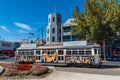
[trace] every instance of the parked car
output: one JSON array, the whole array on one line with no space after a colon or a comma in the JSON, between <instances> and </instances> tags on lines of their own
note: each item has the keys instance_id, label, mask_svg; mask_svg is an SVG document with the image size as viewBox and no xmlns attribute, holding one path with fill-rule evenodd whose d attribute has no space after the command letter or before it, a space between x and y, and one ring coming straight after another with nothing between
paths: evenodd
<instances>
[{"instance_id":1,"label":"parked car","mask_svg":"<svg viewBox=\"0 0 120 80\"><path fill-rule=\"evenodd\" d=\"M8 59L10 57L4 54L0 54L0 59Z\"/></svg>"}]
</instances>

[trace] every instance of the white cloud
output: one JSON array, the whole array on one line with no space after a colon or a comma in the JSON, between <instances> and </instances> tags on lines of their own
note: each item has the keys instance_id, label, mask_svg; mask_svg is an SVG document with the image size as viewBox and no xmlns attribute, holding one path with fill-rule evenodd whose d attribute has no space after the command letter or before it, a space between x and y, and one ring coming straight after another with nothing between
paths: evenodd
<instances>
[{"instance_id":1,"label":"white cloud","mask_svg":"<svg viewBox=\"0 0 120 80\"><path fill-rule=\"evenodd\" d=\"M27 33L29 32L22 30L17 31L20 33Z\"/></svg>"},{"instance_id":2,"label":"white cloud","mask_svg":"<svg viewBox=\"0 0 120 80\"><path fill-rule=\"evenodd\" d=\"M17 22L14 22L14 23L16 26L26 30L31 30L31 27L29 25Z\"/></svg>"},{"instance_id":3,"label":"white cloud","mask_svg":"<svg viewBox=\"0 0 120 80\"><path fill-rule=\"evenodd\" d=\"M7 32L11 32L5 27L7 26L0 26L0 28Z\"/></svg>"}]
</instances>

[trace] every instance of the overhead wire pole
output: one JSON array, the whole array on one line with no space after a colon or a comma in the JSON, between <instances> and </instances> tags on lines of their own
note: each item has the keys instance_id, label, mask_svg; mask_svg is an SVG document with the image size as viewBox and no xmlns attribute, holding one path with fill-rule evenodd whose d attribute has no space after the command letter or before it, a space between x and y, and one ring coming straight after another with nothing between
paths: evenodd
<instances>
[{"instance_id":1,"label":"overhead wire pole","mask_svg":"<svg viewBox=\"0 0 120 80\"><path fill-rule=\"evenodd\" d=\"M43 34L44 36L43 30L43 26L42 29L42 46L43 44Z\"/></svg>"},{"instance_id":2,"label":"overhead wire pole","mask_svg":"<svg viewBox=\"0 0 120 80\"><path fill-rule=\"evenodd\" d=\"M40 33L39 35L40 31L40 28L38 28L38 36L37 40L41 39L40 38Z\"/></svg>"},{"instance_id":3,"label":"overhead wire pole","mask_svg":"<svg viewBox=\"0 0 120 80\"><path fill-rule=\"evenodd\" d=\"M41 41L43 46L44 38L43 40L44 36L44 30L43 25L41 25L41 27L39 29L40 36L39 34L40 38ZM44 23L38 23L40 24L46 24Z\"/></svg>"},{"instance_id":4,"label":"overhead wire pole","mask_svg":"<svg viewBox=\"0 0 120 80\"><path fill-rule=\"evenodd\" d=\"M40 37L40 28L38 28L37 32L38 32L36 41L37 40L38 41L37 45L39 45L40 41L39 43Z\"/></svg>"}]
</instances>

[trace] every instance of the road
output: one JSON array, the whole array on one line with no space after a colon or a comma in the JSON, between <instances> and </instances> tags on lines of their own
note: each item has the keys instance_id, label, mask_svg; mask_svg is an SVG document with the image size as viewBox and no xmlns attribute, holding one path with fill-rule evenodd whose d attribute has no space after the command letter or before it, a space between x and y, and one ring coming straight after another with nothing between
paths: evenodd
<instances>
[{"instance_id":1,"label":"road","mask_svg":"<svg viewBox=\"0 0 120 80\"><path fill-rule=\"evenodd\" d=\"M15 62L15 57L11 57L11 58L1 60L0 58L1 63L2 62Z\"/></svg>"},{"instance_id":2,"label":"road","mask_svg":"<svg viewBox=\"0 0 120 80\"><path fill-rule=\"evenodd\" d=\"M58 66L55 67L56 71L60 71L69 72L82 73L95 74L105 75L109 75L120 76L120 62L114 61L103 61L103 63L101 67L102 68L88 68L82 67L84 68L78 67L73 67L75 66L71 67L56 67Z\"/></svg>"},{"instance_id":3,"label":"road","mask_svg":"<svg viewBox=\"0 0 120 80\"><path fill-rule=\"evenodd\" d=\"M75 66L71 67L61 67L55 66L56 71L60 71L69 72L80 73L84 73L97 74L107 75L111 75L120 76L120 62L117 62L113 61L115 62L106 61L104 62L103 63L103 64L101 68L88 68L74 67ZM15 62L15 57L12 57L12 58L1 60L0 61L3 62Z\"/></svg>"},{"instance_id":4,"label":"road","mask_svg":"<svg viewBox=\"0 0 120 80\"><path fill-rule=\"evenodd\" d=\"M56 71L60 71L69 72L82 73L95 74L107 75L111 75L120 76L120 68L87 68L73 67L55 67Z\"/></svg>"}]
</instances>

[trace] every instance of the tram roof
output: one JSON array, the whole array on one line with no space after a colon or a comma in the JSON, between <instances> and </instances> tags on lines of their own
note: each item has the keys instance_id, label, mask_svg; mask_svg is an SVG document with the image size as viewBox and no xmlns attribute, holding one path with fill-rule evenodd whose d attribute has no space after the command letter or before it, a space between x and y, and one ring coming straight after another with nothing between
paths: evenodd
<instances>
[{"instance_id":1,"label":"tram roof","mask_svg":"<svg viewBox=\"0 0 120 80\"><path fill-rule=\"evenodd\" d=\"M63 48L61 49L66 48L90 48L101 47L98 45L89 45L85 46L39 46L38 49L50 49Z\"/></svg>"},{"instance_id":2,"label":"tram roof","mask_svg":"<svg viewBox=\"0 0 120 80\"><path fill-rule=\"evenodd\" d=\"M16 49L39 49L37 48L26 48L19 47L19 48Z\"/></svg>"},{"instance_id":3,"label":"tram roof","mask_svg":"<svg viewBox=\"0 0 120 80\"><path fill-rule=\"evenodd\" d=\"M41 46L34 48L28 48L30 47L26 48L20 47L16 49L59 49L72 48L99 48L101 46L97 45L87 45L85 46Z\"/></svg>"}]
</instances>

